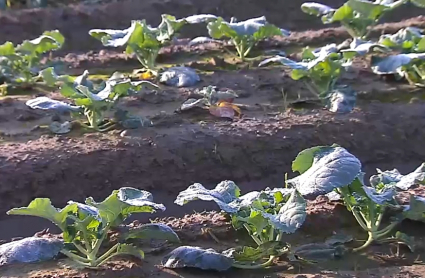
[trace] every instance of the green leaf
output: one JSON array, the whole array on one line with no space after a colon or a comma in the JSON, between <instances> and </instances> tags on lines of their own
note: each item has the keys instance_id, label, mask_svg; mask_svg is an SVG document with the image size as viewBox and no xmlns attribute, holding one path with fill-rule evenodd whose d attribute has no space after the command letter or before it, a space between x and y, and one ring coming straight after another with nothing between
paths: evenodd
<instances>
[{"instance_id":1,"label":"green leaf","mask_svg":"<svg viewBox=\"0 0 425 278\"><path fill-rule=\"evenodd\" d=\"M3 43L5 44L0 45L0 56L6 56L15 54L15 48L13 44L14 43L9 42Z\"/></svg>"},{"instance_id":2,"label":"green leaf","mask_svg":"<svg viewBox=\"0 0 425 278\"><path fill-rule=\"evenodd\" d=\"M350 48L341 50L345 59L351 59L357 56L365 56L365 55L375 51L380 52L388 52L391 50L384 45L370 41L365 41L355 38L350 45Z\"/></svg>"},{"instance_id":3,"label":"green leaf","mask_svg":"<svg viewBox=\"0 0 425 278\"><path fill-rule=\"evenodd\" d=\"M33 40L27 40L25 41L21 44L16 47L16 51L30 56L37 56L50 51L59 49L62 45L56 41L53 37L43 35L38 38Z\"/></svg>"},{"instance_id":4,"label":"green leaf","mask_svg":"<svg viewBox=\"0 0 425 278\"><path fill-rule=\"evenodd\" d=\"M12 209L7 212L8 215L18 215L35 216L47 219L54 223L56 225L63 231L65 231L67 226L66 221L69 214L73 214L77 212L78 208L76 204L71 204L60 210L59 210L52 206L51 201L47 198L36 198L27 207L17 208Z\"/></svg>"},{"instance_id":5,"label":"green leaf","mask_svg":"<svg viewBox=\"0 0 425 278\"><path fill-rule=\"evenodd\" d=\"M287 243L279 241L270 241L260 245L256 248L245 246L232 252L232 255L236 262L254 262L270 256L280 256L288 252L290 247Z\"/></svg>"},{"instance_id":6,"label":"green leaf","mask_svg":"<svg viewBox=\"0 0 425 278\"><path fill-rule=\"evenodd\" d=\"M173 243L179 243L180 241L178 235L174 232L172 228L164 224L158 223L153 223L151 224L146 224L139 227L130 229L130 230L122 235L124 240L133 239L144 239L151 240L149 239L162 240L166 240Z\"/></svg>"},{"instance_id":7,"label":"green leaf","mask_svg":"<svg viewBox=\"0 0 425 278\"><path fill-rule=\"evenodd\" d=\"M173 37L183 26L187 24L187 22L185 19L181 19L177 20L174 16L166 14L162 14L164 15L161 15L162 19L162 21L158 27L157 26L158 32L157 39L161 42L163 42L170 41Z\"/></svg>"},{"instance_id":8,"label":"green leaf","mask_svg":"<svg viewBox=\"0 0 425 278\"><path fill-rule=\"evenodd\" d=\"M114 226L119 224L132 214L146 212L152 213L158 210L164 211L165 209L164 205L154 203L152 194L150 192L129 187L123 187L118 190L114 190L110 196L100 203L95 202L92 197L86 198L86 204L93 206L99 209L99 212L102 218L108 223Z\"/></svg>"},{"instance_id":9,"label":"green leaf","mask_svg":"<svg viewBox=\"0 0 425 278\"><path fill-rule=\"evenodd\" d=\"M42 34L45 36L47 36L52 37L61 47L65 42L65 37L61 34L59 30L53 30L51 31L46 31Z\"/></svg>"},{"instance_id":10,"label":"green leaf","mask_svg":"<svg viewBox=\"0 0 425 278\"><path fill-rule=\"evenodd\" d=\"M298 191L294 190L292 194L288 200L281 208L277 214L273 214L262 212L263 217L269 220L270 224L276 229L287 234L294 233L297 229L301 227L305 220L307 214L306 209L307 204L305 200Z\"/></svg>"},{"instance_id":11,"label":"green leaf","mask_svg":"<svg viewBox=\"0 0 425 278\"><path fill-rule=\"evenodd\" d=\"M407 234L397 231L395 235L395 239L399 242L400 242L405 245L409 248L411 252L415 252L415 241L413 237L407 235Z\"/></svg>"},{"instance_id":12,"label":"green leaf","mask_svg":"<svg viewBox=\"0 0 425 278\"><path fill-rule=\"evenodd\" d=\"M318 149L314 149L306 152L298 159L298 163L295 163L296 169L300 169L304 172L298 177L288 180L286 184L294 186L303 196L310 198L314 198L320 195L326 194L337 188L349 185L358 175L361 169L361 164L358 159L342 147L336 146L327 147L323 146ZM311 156L313 156L313 162L310 168L306 169L311 160Z\"/></svg>"},{"instance_id":13,"label":"green leaf","mask_svg":"<svg viewBox=\"0 0 425 278\"><path fill-rule=\"evenodd\" d=\"M320 151L332 150L330 149L334 147L322 146L318 146L310 148L304 150L300 152L292 163L292 171L296 172L297 171L301 174L302 174L308 170L313 164L316 152L322 152Z\"/></svg>"}]
</instances>

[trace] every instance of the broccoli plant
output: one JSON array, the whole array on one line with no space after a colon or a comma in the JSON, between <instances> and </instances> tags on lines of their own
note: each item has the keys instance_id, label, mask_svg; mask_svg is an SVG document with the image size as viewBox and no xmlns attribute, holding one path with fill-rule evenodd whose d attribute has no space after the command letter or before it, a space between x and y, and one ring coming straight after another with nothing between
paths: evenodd
<instances>
[{"instance_id":1,"label":"broccoli plant","mask_svg":"<svg viewBox=\"0 0 425 278\"><path fill-rule=\"evenodd\" d=\"M145 257L143 251L132 245L120 242L115 244L102 254L102 248L108 247L108 232L122 223L131 215L135 213L152 213L158 210L164 211L165 207L161 204L154 203L152 194L146 191L136 189L128 187L124 187L118 190L114 190L110 196L100 203L95 202L91 197L86 199L85 204L69 201L67 206L62 209L58 209L53 206L48 198L36 198L26 207L10 209L7 214L11 215L21 215L42 217L49 220L59 227L62 232L65 247L60 251L65 255L84 267L93 268L97 268L115 256L127 254L141 258ZM165 239L170 237L163 233Z\"/></svg>"},{"instance_id":2,"label":"broccoli plant","mask_svg":"<svg viewBox=\"0 0 425 278\"><path fill-rule=\"evenodd\" d=\"M158 27L154 28L147 24L145 20L133 20L129 28L122 30L100 29L94 29L89 31L89 34L93 37L101 41L104 46L117 47L126 46L125 54L134 54L145 70L154 75L158 75L158 70L156 66L156 61L160 48L170 43L174 37L185 24L195 24L209 21L217 17L210 15L197 15L191 16L181 19L177 19L173 16L164 14L162 16L162 20Z\"/></svg>"},{"instance_id":3,"label":"broccoli plant","mask_svg":"<svg viewBox=\"0 0 425 278\"><path fill-rule=\"evenodd\" d=\"M78 114L84 115L87 119L87 123L79 123L87 128L102 132L115 128L117 124L121 124L126 128L134 128L144 124L140 118L129 117L126 112L115 108L118 102L123 97L135 94L144 86L149 86L157 89L157 86L147 81L140 81L134 82L120 73L116 72L105 82L96 87L92 82L88 80L89 72L85 71L82 75L74 79L66 75L57 77L52 68L48 68L40 74L46 82L51 85L59 85L61 94L65 97L71 99L75 105L73 105L44 97L40 97L27 101L27 105L35 109L53 110L61 112L68 111ZM106 119L107 113L113 110L115 110L115 118L111 120Z\"/></svg>"},{"instance_id":4,"label":"broccoli plant","mask_svg":"<svg viewBox=\"0 0 425 278\"><path fill-rule=\"evenodd\" d=\"M320 146L307 149L299 153L292 165L293 171L298 171L300 175L287 181L287 185L296 188L305 198L314 198L320 195L324 195L334 191L340 195L347 209L351 211L360 226L369 235L364 244L353 249L353 251L360 251L366 248L376 241L383 242L394 239L387 237L401 221L406 218L416 220L424 221L425 206L421 197L411 196L410 205L400 205L395 198L397 191L407 190L415 184L425 182L425 169L424 164L411 174L403 176L397 170L381 172L371 178L370 186L366 186L363 182L364 173L361 172L361 163L356 157L343 148L337 145L330 146ZM383 222L385 214L391 211L392 216L387 224Z\"/></svg>"},{"instance_id":5,"label":"broccoli plant","mask_svg":"<svg viewBox=\"0 0 425 278\"><path fill-rule=\"evenodd\" d=\"M222 210L231 216L232 224L235 229L245 229L255 242L257 247L245 246L228 250L220 254L213 255L221 258L225 265L215 266L218 270L231 267L247 269L254 269L263 268L272 264L274 259L280 255L289 253L289 245L281 241L283 233L292 234L304 223L306 216L306 202L297 190L283 188L267 189L261 192L253 191L241 196L239 187L233 181L223 181L217 185L215 189L209 190L197 183L192 185L187 189L179 194L175 202L180 206L194 200L214 201ZM195 262L196 256L192 256L192 261L184 256L193 251L202 256L213 251L193 248L185 248L179 247L164 259L164 265L169 268L176 264L176 260L183 260L185 265L192 265L203 269L202 262ZM209 267L214 268L211 264Z\"/></svg>"},{"instance_id":6,"label":"broccoli plant","mask_svg":"<svg viewBox=\"0 0 425 278\"><path fill-rule=\"evenodd\" d=\"M350 65L340 52L335 44L331 44L314 50L307 48L303 50L301 62L297 62L285 57L277 56L262 61L258 66L263 66L270 63L278 62L291 69L291 79L303 81L306 86L313 95L324 102L329 109L334 112L348 112L352 110L355 104L355 100L356 94L349 86L337 86L337 82L346 67Z\"/></svg>"},{"instance_id":7,"label":"broccoli plant","mask_svg":"<svg viewBox=\"0 0 425 278\"><path fill-rule=\"evenodd\" d=\"M409 0L400 0L396 1L392 0L378 0L373 2L366 0L349 0L343 5L336 9L330 7L319 3L311 2L307 2L301 5L302 11L308 14L321 17L323 24L329 24L339 22L353 38L366 39L371 30L372 27L375 26L384 15L398 7L409 2ZM419 7L425 7L423 0L411 0L412 3Z\"/></svg>"},{"instance_id":8,"label":"broccoli plant","mask_svg":"<svg viewBox=\"0 0 425 278\"><path fill-rule=\"evenodd\" d=\"M10 85L32 86L39 78L38 75L42 66L40 62L45 53L61 48L65 40L63 36L57 29L53 31L46 31L38 38L31 40L27 40L16 46L13 43L9 42L0 45L0 84L3 83L3 87Z\"/></svg>"},{"instance_id":9,"label":"broccoli plant","mask_svg":"<svg viewBox=\"0 0 425 278\"><path fill-rule=\"evenodd\" d=\"M245 21L237 22L231 21L230 23L219 17L215 20L209 22L207 26L210 36L215 39L227 38L231 40L232 43L235 47L239 57L244 60L256 43L262 40L276 36L288 36L290 32L279 28L267 22L266 18L264 16L257 18L249 19Z\"/></svg>"}]
</instances>

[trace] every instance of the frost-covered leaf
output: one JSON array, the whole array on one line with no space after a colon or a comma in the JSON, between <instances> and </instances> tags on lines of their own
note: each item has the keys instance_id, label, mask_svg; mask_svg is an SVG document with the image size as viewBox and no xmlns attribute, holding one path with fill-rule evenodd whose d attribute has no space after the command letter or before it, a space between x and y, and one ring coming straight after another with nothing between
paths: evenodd
<instances>
[{"instance_id":1,"label":"frost-covered leaf","mask_svg":"<svg viewBox=\"0 0 425 278\"><path fill-rule=\"evenodd\" d=\"M225 271L231 268L233 263L233 259L226 256L217 252L213 249L203 249L199 247L186 246L182 246L175 249L163 258L162 265L167 268L179 268L190 267L197 268L205 270Z\"/></svg>"},{"instance_id":2,"label":"frost-covered leaf","mask_svg":"<svg viewBox=\"0 0 425 278\"><path fill-rule=\"evenodd\" d=\"M197 200L212 201L216 202L219 207L226 212L230 213L234 213L238 211L238 207L228 205L235 200L240 196L240 190L238 186L232 181L222 181L214 188L216 189L209 190L204 187L200 184L196 183L190 186L185 190L179 193L175 201L176 204L181 206L191 201Z\"/></svg>"},{"instance_id":3,"label":"frost-covered leaf","mask_svg":"<svg viewBox=\"0 0 425 278\"><path fill-rule=\"evenodd\" d=\"M285 36L289 35L289 32L281 29L271 24L269 24L264 16L256 18L246 20L246 21L230 23L225 21L221 18L209 23L207 27L209 32L210 36L215 39L220 39L224 37L233 39L242 37L246 36L251 37L256 41L275 36Z\"/></svg>"},{"instance_id":4,"label":"frost-covered leaf","mask_svg":"<svg viewBox=\"0 0 425 278\"><path fill-rule=\"evenodd\" d=\"M361 169L361 163L356 157L343 148L338 146L329 146L331 147L322 146L307 150L299 155L294 162L296 169L301 167L301 170L305 170L301 175L287 181L288 185L295 187L304 197L311 198L326 194L337 188L349 185L358 175ZM313 160L311 166L306 170L308 163ZM299 162L303 166L298 166Z\"/></svg>"},{"instance_id":5,"label":"frost-covered leaf","mask_svg":"<svg viewBox=\"0 0 425 278\"><path fill-rule=\"evenodd\" d=\"M372 187L364 186L363 185L363 189L368 198L372 200L375 203L380 205L384 205L389 202L393 199L396 193L395 188L391 186L384 187L381 191L379 191Z\"/></svg>"},{"instance_id":6,"label":"frost-covered leaf","mask_svg":"<svg viewBox=\"0 0 425 278\"><path fill-rule=\"evenodd\" d=\"M193 39L187 44L190 46L198 45L198 44L215 43L222 44L223 42L219 40L214 39L207 37L197 37Z\"/></svg>"},{"instance_id":7,"label":"frost-covered leaf","mask_svg":"<svg viewBox=\"0 0 425 278\"><path fill-rule=\"evenodd\" d=\"M180 242L178 235L174 232L172 228L164 224L160 223L150 223L152 224L147 224L134 228L130 229L129 231L122 235L124 240L133 239L144 239L148 240L152 239L159 240L166 240L173 243L177 243Z\"/></svg>"},{"instance_id":8,"label":"frost-covered leaf","mask_svg":"<svg viewBox=\"0 0 425 278\"><path fill-rule=\"evenodd\" d=\"M295 189L291 195L287 202L282 207L277 214L262 213L263 216L268 219L273 227L278 230L287 234L294 233L297 229L301 227L305 220L307 214L306 211L306 202L302 196Z\"/></svg>"},{"instance_id":9,"label":"frost-covered leaf","mask_svg":"<svg viewBox=\"0 0 425 278\"><path fill-rule=\"evenodd\" d=\"M349 86L340 86L335 88L332 92L328 94L326 101L326 106L331 112L338 113L350 113L354 109L356 102L356 97L357 93Z\"/></svg>"},{"instance_id":10,"label":"frost-covered leaf","mask_svg":"<svg viewBox=\"0 0 425 278\"><path fill-rule=\"evenodd\" d=\"M350 48L341 50L341 51L346 59L351 59L355 57L356 56L363 56L372 52L378 51L381 52L386 52L390 51L390 49L384 45L370 41L365 41L355 38L350 45Z\"/></svg>"},{"instance_id":11,"label":"frost-covered leaf","mask_svg":"<svg viewBox=\"0 0 425 278\"><path fill-rule=\"evenodd\" d=\"M65 134L70 132L72 127L72 124L68 121L61 123L57 121L53 121L50 125L49 123L49 130L54 133L57 134Z\"/></svg>"},{"instance_id":12,"label":"frost-covered leaf","mask_svg":"<svg viewBox=\"0 0 425 278\"><path fill-rule=\"evenodd\" d=\"M144 20L140 21L133 20L130 27L126 29L122 30L104 29L93 29L88 32L93 37L101 41L104 46L115 47L125 46L135 48L133 47L144 48L159 48L160 42L156 39L157 34L155 29L148 26Z\"/></svg>"},{"instance_id":13,"label":"frost-covered leaf","mask_svg":"<svg viewBox=\"0 0 425 278\"><path fill-rule=\"evenodd\" d=\"M51 238L46 238L30 237L0 245L0 266L15 263L31 263L53 259L54 257L58 255L64 244L62 240Z\"/></svg>"},{"instance_id":14,"label":"frost-covered leaf","mask_svg":"<svg viewBox=\"0 0 425 278\"><path fill-rule=\"evenodd\" d=\"M190 68L186 67L173 67L168 69L161 73L159 82L164 83L169 86L180 87L189 87L194 85L200 81L200 78L196 71Z\"/></svg>"},{"instance_id":15,"label":"frost-covered leaf","mask_svg":"<svg viewBox=\"0 0 425 278\"><path fill-rule=\"evenodd\" d=\"M379 43L393 49L400 49L406 52L412 52L416 50L418 44L424 36L421 29L414 27L407 27L400 30L394 34L390 35L386 34L381 36L379 40Z\"/></svg>"},{"instance_id":16,"label":"frost-covered leaf","mask_svg":"<svg viewBox=\"0 0 425 278\"><path fill-rule=\"evenodd\" d=\"M403 67L420 60L421 61L425 61L425 53L409 53L407 54L400 54L388 56L383 58L379 57L372 57L372 64L371 68L375 74L399 74L403 76Z\"/></svg>"},{"instance_id":17,"label":"frost-covered leaf","mask_svg":"<svg viewBox=\"0 0 425 278\"><path fill-rule=\"evenodd\" d=\"M68 201L68 205L73 205L74 203L77 207L79 212L82 213L87 216L90 216L99 221L101 221L101 217L98 209L95 207L89 205L76 202L72 201Z\"/></svg>"},{"instance_id":18,"label":"frost-covered leaf","mask_svg":"<svg viewBox=\"0 0 425 278\"><path fill-rule=\"evenodd\" d=\"M313 2L306 2L301 5L301 10L305 13L310 14L308 15L313 15L317 16L317 17L326 15L331 13L335 11L336 10L330 7L319 3Z\"/></svg>"},{"instance_id":19,"label":"frost-covered leaf","mask_svg":"<svg viewBox=\"0 0 425 278\"><path fill-rule=\"evenodd\" d=\"M411 220L425 222L425 198L420 196L416 196L411 194L410 197L409 205L404 206L403 216L406 218Z\"/></svg>"},{"instance_id":20,"label":"frost-covered leaf","mask_svg":"<svg viewBox=\"0 0 425 278\"><path fill-rule=\"evenodd\" d=\"M86 204L97 208L102 218L106 220L106 222L111 223L120 222L134 213L138 213L147 212L152 213L158 210L165 211L165 205L154 203L152 194L150 192L129 187L123 187L118 190L114 190L111 195L102 202L98 203L94 201L92 197L86 198Z\"/></svg>"},{"instance_id":21,"label":"frost-covered leaf","mask_svg":"<svg viewBox=\"0 0 425 278\"><path fill-rule=\"evenodd\" d=\"M199 99L189 98L191 99L187 99L184 103L183 102L180 108L181 111L185 111L191 109L195 107L206 107L206 106L208 103L206 99Z\"/></svg>"},{"instance_id":22,"label":"frost-covered leaf","mask_svg":"<svg viewBox=\"0 0 425 278\"><path fill-rule=\"evenodd\" d=\"M416 169L411 173L404 175L400 174L397 169L382 171L377 168L378 174L370 177L370 181L371 185L375 187L380 184L389 185L395 185L398 189L403 190L407 190L416 184L421 184L425 183L425 163L423 163Z\"/></svg>"},{"instance_id":23,"label":"frost-covered leaf","mask_svg":"<svg viewBox=\"0 0 425 278\"><path fill-rule=\"evenodd\" d=\"M196 24L209 22L214 20L218 18L217 16L209 14L200 14L198 15L194 15L183 18L190 24Z\"/></svg>"},{"instance_id":24,"label":"frost-covered leaf","mask_svg":"<svg viewBox=\"0 0 425 278\"><path fill-rule=\"evenodd\" d=\"M74 106L64 102L56 100L53 100L47 97L37 97L37 98L26 101L26 105L33 109L51 110L56 111L60 113L69 112L69 111L74 112L79 112L81 108L77 106Z\"/></svg>"}]
</instances>

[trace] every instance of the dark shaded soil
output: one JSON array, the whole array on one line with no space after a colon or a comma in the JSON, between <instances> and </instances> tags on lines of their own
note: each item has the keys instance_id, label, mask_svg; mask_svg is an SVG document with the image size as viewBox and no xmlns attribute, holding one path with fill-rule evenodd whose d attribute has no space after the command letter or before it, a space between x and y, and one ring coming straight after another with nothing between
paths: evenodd
<instances>
[{"instance_id":1,"label":"dark shaded soil","mask_svg":"<svg viewBox=\"0 0 425 278\"><path fill-rule=\"evenodd\" d=\"M84 51L102 48L101 43L90 37L88 31L95 28L127 28L133 19L145 19L154 26L159 23L161 14L167 13L180 17L196 14L215 14L223 17L228 20L233 16L241 20L265 15L271 23L292 31L297 31L311 29L319 29L324 27L317 18L304 14L299 7L304 1L299 0L287 1L263 0L265 1L249 0L147 0L142 1L136 0L87 6L81 5L57 8L51 8L0 12L0 43L11 41L18 43L26 39L34 37L46 30L59 29L65 36L67 40L64 47L64 51ZM387 15L384 21L388 22L399 21L423 14L423 9L407 5ZM193 37L205 33L205 26L199 26L185 29L182 33L183 37ZM322 3L337 7L346 1L340 0L328 0Z\"/></svg>"}]
</instances>

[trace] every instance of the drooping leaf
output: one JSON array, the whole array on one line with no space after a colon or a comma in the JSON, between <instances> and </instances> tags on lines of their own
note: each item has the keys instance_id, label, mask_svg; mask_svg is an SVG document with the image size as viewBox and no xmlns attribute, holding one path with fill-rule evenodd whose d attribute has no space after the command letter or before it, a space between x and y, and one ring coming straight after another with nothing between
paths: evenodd
<instances>
[{"instance_id":1,"label":"drooping leaf","mask_svg":"<svg viewBox=\"0 0 425 278\"><path fill-rule=\"evenodd\" d=\"M413 237L407 235L407 234L397 231L394 238L398 242L403 244L409 248L411 252L415 252L415 245L416 245Z\"/></svg>"},{"instance_id":2,"label":"drooping leaf","mask_svg":"<svg viewBox=\"0 0 425 278\"><path fill-rule=\"evenodd\" d=\"M349 86L338 86L327 96L326 105L330 112L339 113L350 113L354 109L356 102L356 97L357 93Z\"/></svg>"},{"instance_id":3,"label":"drooping leaf","mask_svg":"<svg viewBox=\"0 0 425 278\"><path fill-rule=\"evenodd\" d=\"M410 53L406 54L400 54L388 56L384 58L376 57L372 57L372 64L371 68L375 74L398 74L402 76L404 71L402 67L407 66L412 63L419 60L424 62L425 58L425 53Z\"/></svg>"},{"instance_id":4,"label":"drooping leaf","mask_svg":"<svg viewBox=\"0 0 425 278\"><path fill-rule=\"evenodd\" d=\"M33 109L51 110L56 111L60 113L69 112L69 111L73 112L77 112L80 111L80 107L71 105L67 103L61 101L53 100L47 97L37 97L37 98L26 101L26 105Z\"/></svg>"},{"instance_id":5,"label":"drooping leaf","mask_svg":"<svg viewBox=\"0 0 425 278\"><path fill-rule=\"evenodd\" d=\"M173 67L166 70L160 74L160 82L165 84L169 86L180 87L189 87L194 85L200 81L201 80L199 76L196 72L196 71L190 68L186 67Z\"/></svg>"},{"instance_id":6,"label":"drooping leaf","mask_svg":"<svg viewBox=\"0 0 425 278\"><path fill-rule=\"evenodd\" d=\"M278 230L287 234L294 233L297 229L301 227L305 220L307 214L306 211L306 202L304 198L295 190L291 195L287 202L282 207L277 214L262 213L264 217L268 219L273 227Z\"/></svg>"},{"instance_id":7,"label":"drooping leaf","mask_svg":"<svg viewBox=\"0 0 425 278\"><path fill-rule=\"evenodd\" d=\"M66 230L66 221L69 213L76 213L79 207L75 204L71 204L60 210L54 207L53 206L48 198L36 198L27 207L17 208L12 209L7 212L8 215L18 215L35 216L39 217L44 218L52 222L59 227L62 231Z\"/></svg>"},{"instance_id":8,"label":"drooping leaf","mask_svg":"<svg viewBox=\"0 0 425 278\"><path fill-rule=\"evenodd\" d=\"M423 197L417 196L410 194L410 198L409 205L404 206L403 216L406 218L411 220L425 222L425 198Z\"/></svg>"},{"instance_id":9,"label":"drooping leaf","mask_svg":"<svg viewBox=\"0 0 425 278\"><path fill-rule=\"evenodd\" d=\"M302 261L306 261L315 262L319 261L332 260L337 258L341 258L345 252L345 248L340 245L333 246L325 243L312 243L294 247L292 250L292 256L288 256L290 260L297 261L301 260Z\"/></svg>"},{"instance_id":10,"label":"drooping leaf","mask_svg":"<svg viewBox=\"0 0 425 278\"><path fill-rule=\"evenodd\" d=\"M190 98L183 102L180 108L181 111L184 111L189 110L196 107L206 107L208 103L209 102L205 99L198 99Z\"/></svg>"},{"instance_id":11,"label":"drooping leaf","mask_svg":"<svg viewBox=\"0 0 425 278\"><path fill-rule=\"evenodd\" d=\"M371 185L375 187L379 184L390 185L394 185L400 190L407 190L416 184L421 184L425 183L425 163L422 163L416 170L411 173L404 175L400 174L398 170L396 169L384 171L377 169L378 173L379 174L371 176L370 181Z\"/></svg>"},{"instance_id":12,"label":"drooping leaf","mask_svg":"<svg viewBox=\"0 0 425 278\"><path fill-rule=\"evenodd\" d=\"M185 190L179 193L175 201L176 204L181 206L191 201L197 200L212 201L216 202L219 207L226 212L231 213L237 212L238 208L234 206L228 205L233 201L237 199L240 195L240 190L238 186L232 181L223 181L217 185L215 189L209 190L204 187L200 184L196 183L190 186Z\"/></svg>"},{"instance_id":13,"label":"drooping leaf","mask_svg":"<svg viewBox=\"0 0 425 278\"><path fill-rule=\"evenodd\" d=\"M64 244L62 240L54 238L49 238L30 237L15 241L14 241L0 245L0 266L2 266L14 263L31 263L43 261L52 259L58 255Z\"/></svg>"},{"instance_id":14,"label":"drooping leaf","mask_svg":"<svg viewBox=\"0 0 425 278\"><path fill-rule=\"evenodd\" d=\"M57 134L65 134L70 132L72 127L72 124L68 121L61 123L57 121L53 121L53 122L49 124L49 130L54 133Z\"/></svg>"},{"instance_id":15,"label":"drooping leaf","mask_svg":"<svg viewBox=\"0 0 425 278\"><path fill-rule=\"evenodd\" d=\"M213 249L203 249L199 247L186 246L182 246L175 249L165 256L162 261L162 265L167 268L178 268L191 267L206 270L226 271L226 270L230 269L233 263L233 259L226 256L217 252Z\"/></svg>"},{"instance_id":16,"label":"drooping leaf","mask_svg":"<svg viewBox=\"0 0 425 278\"><path fill-rule=\"evenodd\" d=\"M361 169L361 163L356 157L343 148L338 146L333 146L329 147L320 147L311 151L306 152L303 156L303 161L310 161L313 155L313 164L303 173L301 175L287 181L288 185L295 187L304 197L311 198L326 194L337 188L349 185L358 175ZM304 170L307 166L302 166L301 169Z\"/></svg>"},{"instance_id":17,"label":"drooping leaf","mask_svg":"<svg viewBox=\"0 0 425 278\"><path fill-rule=\"evenodd\" d=\"M124 234L122 236L124 240L133 239L147 239L166 240L173 243L179 243L180 241L178 235L174 232L172 228L164 224L158 223L153 223L149 224L146 224L139 227L133 228Z\"/></svg>"},{"instance_id":18,"label":"drooping leaf","mask_svg":"<svg viewBox=\"0 0 425 278\"><path fill-rule=\"evenodd\" d=\"M154 203L152 194L150 192L129 187L123 187L118 190L114 190L111 195L102 202L98 203L94 201L92 197L86 198L86 204L97 208L102 218L106 220L107 223L119 224L133 213L140 213L147 212L152 213L158 210L165 211L165 205Z\"/></svg>"}]
</instances>

